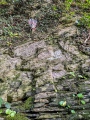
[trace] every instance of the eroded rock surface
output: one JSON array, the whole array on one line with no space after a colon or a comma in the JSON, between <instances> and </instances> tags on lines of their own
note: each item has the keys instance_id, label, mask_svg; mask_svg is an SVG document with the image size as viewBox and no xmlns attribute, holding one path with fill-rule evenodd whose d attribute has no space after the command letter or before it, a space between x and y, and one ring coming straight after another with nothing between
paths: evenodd
<instances>
[{"instance_id":1,"label":"eroded rock surface","mask_svg":"<svg viewBox=\"0 0 90 120\"><path fill-rule=\"evenodd\" d=\"M86 110L87 111L89 104L90 86L88 77L90 77L90 61L89 56L80 53L77 46L68 39L64 41L60 39L61 40L58 39L57 43L54 45L48 45L44 40L29 42L19 46L15 47L13 51L14 56L13 58L8 55L9 54L4 54L4 50L2 49L1 48L0 57L0 89L0 95L3 99L7 101L12 102L13 107L12 108L18 111L24 112L28 110L28 112L32 111L36 113L34 117L36 118L34 119L47 119L45 120L53 119L62 120L66 116L68 119L70 116L66 110L65 109L65 108L60 107L58 103L62 100L66 100L68 104L72 105L72 109L79 110L77 117L80 117L81 113L79 109L83 107L71 96L74 94L78 94L76 93L83 92L86 103L84 106L85 109L84 114ZM75 29L74 32L70 31L70 35L69 33L68 36L69 38L71 34L76 34L76 33ZM33 114L30 113L30 114L26 115L33 119ZM70 72L74 72L75 76L70 75ZM28 100L30 97L29 102L23 103L23 102ZM19 103L18 104L14 106L15 102ZM78 75L81 75L81 78L78 77ZM20 104L19 108L16 106ZM63 32L67 32L67 28L66 31L64 30ZM84 117L82 113L82 118ZM50 113L48 112L52 112L52 114ZM58 34L62 34L62 31L61 33Z\"/></svg>"},{"instance_id":2,"label":"eroded rock surface","mask_svg":"<svg viewBox=\"0 0 90 120\"><path fill-rule=\"evenodd\" d=\"M31 119L42 120L40 119L51 120L62 120L72 118L72 114L70 112L71 109L78 111L78 114L76 114L77 119L84 118L85 114L90 119L90 115L88 115L88 112L90 112L90 99L89 101L90 95L90 81L89 83L90 77L90 60L89 56L81 53L78 49L78 47L72 37L73 36L77 34L77 29L75 26L71 26L64 29L59 29L61 28L57 27L58 34L58 38L55 42L51 42L44 39L39 40L37 37L37 42L33 37L33 40L29 39L30 42L25 43L25 44L14 47L13 51L13 56L9 56L5 51L7 50L1 49L0 52L0 96L5 100L12 103L12 109L13 109L20 112L27 112L26 116ZM78 101L77 99L72 96L74 95L78 96L76 95L79 93L83 93L86 104L82 106ZM70 105L71 107L69 110L65 109L65 107L60 107L59 102L64 100L67 101L67 105ZM65 39L61 37L63 36L61 35L65 35ZM83 109L84 106L84 111Z\"/></svg>"}]
</instances>

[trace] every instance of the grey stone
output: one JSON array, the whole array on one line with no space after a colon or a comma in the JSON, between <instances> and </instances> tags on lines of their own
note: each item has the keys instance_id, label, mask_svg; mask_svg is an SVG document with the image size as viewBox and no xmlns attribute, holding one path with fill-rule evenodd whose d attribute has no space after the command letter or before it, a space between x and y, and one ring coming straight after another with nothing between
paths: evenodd
<instances>
[{"instance_id":1,"label":"grey stone","mask_svg":"<svg viewBox=\"0 0 90 120\"><path fill-rule=\"evenodd\" d=\"M0 120L4 120L5 119L0 117Z\"/></svg>"},{"instance_id":2,"label":"grey stone","mask_svg":"<svg viewBox=\"0 0 90 120\"><path fill-rule=\"evenodd\" d=\"M48 97L47 93L40 93L35 95L35 99L42 99L43 98L44 99Z\"/></svg>"},{"instance_id":3,"label":"grey stone","mask_svg":"<svg viewBox=\"0 0 90 120\"><path fill-rule=\"evenodd\" d=\"M20 81L15 81L11 83L10 86L11 88L15 88L15 89L19 88L19 86L23 83Z\"/></svg>"}]
</instances>

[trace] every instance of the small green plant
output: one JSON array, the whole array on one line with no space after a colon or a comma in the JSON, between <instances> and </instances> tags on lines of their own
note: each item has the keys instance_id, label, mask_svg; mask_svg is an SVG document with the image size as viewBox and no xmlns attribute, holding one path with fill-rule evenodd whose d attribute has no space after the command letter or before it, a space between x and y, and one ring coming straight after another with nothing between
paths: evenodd
<instances>
[{"instance_id":1,"label":"small green plant","mask_svg":"<svg viewBox=\"0 0 90 120\"><path fill-rule=\"evenodd\" d=\"M78 93L77 96L79 100L79 105L80 103L84 105L85 105L85 101L81 99L85 98L84 97L82 93Z\"/></svg>"},{"instance_id":2,"label":"small green plant","mask_svg":"<svg viewBox=\"0 0 90 120\"><path fill-rule=\"evenodd\" d=\"M90 13L84 12L82 17L78 20L76 20L76 25L79 26L83 26L87 28L88 29L90 29Z\"/></svg>"},{"instance_id":3,"label":"small green plant","mask_svg":"<svg viewBox=\"0 0 90 120\"><path fill-rule=\"evenodd\" d=\"M84 13L83 17L80 19L80 24L86 27L86 28L90 28L90 13Z\"/></svg>"},{"instance_id":4,"label":"small green plant","mask_svg":"<svg viewBox=\"0 0 90 120\"><path fill-rule=\"evenodd\" d=\"M71 5L73 1L74 0L66 0L65 3L66 10L69 10Z\"/></svg>"},{"instance_id":5,"label":"small green plant","mask_svg":"<svg viewBox=\"0 0 90 120\"><path fill-rule=\"evenodd\" d=\"M81 100L81 102L84 106L85 105L85 101L83 100Z\"/></svg>"},{"instance_id":6,"label":"small green plant","mask_svg":"<svg viewBox=\"0 0 90 120\"><path fill-rule=\"evenodd\" d=\"M61 107L65 107L67 109L73 114L77 113L74 111L76 110L72 110L70 105L69 104L68 106L66 101L60 101L59 104ZM71 109L71 110L70 111L70 109Z\"/></svg>"},{"instance_id":7,"label":"small green plant","mask_svg":"<svg viewBox=\"0 0 90 120\"><path fill-rule=\"evenodd\" d=\"M80 8L81 6L82 10L86 11L84 13L83 11L82 18L81 16L80 20L76 20L76 22L75 22L77 26L83 26L87 28L90 28L90 12L88 12L87 13L87 9L89 11L90 7L90 0L80 1L69 0L65 0L65 7L66 15L70 17L71 17L72 12L70 15L71 10L70 12L71 5L74 1L75 4L77 9L78 4ZM74 12L72 16L76 14ZM68 11L68 15L67 13ZM77 10L78 12L78 9Z\"/></svg>"},{"instance_id":8,"label":"small green plant","mask_svg":"<svg viewBox=\"0 0 90 120\"><path fill-rule=\"evenodd\" d=\"M7 0L0 0L0 5L6 5L9 4L5 1Z\"/></svg>"},{"instance_id":9,"label":"small green plant","mask_svg":"<svg viewBox=\"0 0 90 120\"><path fill-rule=\"evenodd\" d=\"M15 117L6 116L5 120L27 120L29 119L22 114L18 113L14 116Z\"/></svg>"},{"instance_id":10,"label":"small green plant","mask_svg":"<svg viewBox=\"0 0 90 120\"><path fill-rule=\"evenodd\" d=\"M16 113L17 112L10 109L11 107L10 103L6 102L1 98L0 99L0 107L1 109L3 105L6 109L5 114L9 115L10 117L14 117ZM0 114L4 112L2 111L4 110L0 109Z\"/></svg>"},{"instance_id":11,"label":"small green plant","mask_svg":"<svg viewBox=\"0 0 90 120\"><path fill-rule=\"evenodd\" d=\"M79 105L80 103L84 105L87 103L83 100L84 96L82 93L78 93L77 95L73 94L73 98L78 98L79 100Z\"/></svg>"},{"instance_id":12,"label":"small green plant","mask_svg":"<svg viewBox=\"0 0 90 120\"><path fill-rule=\"evenodd\" d=\"M78 75L79 78L85 78L81 75Z\"/></svg>"},{"instance_id":13,"label":"small green plant","mask_svg":"<svg viewBox=\"0 0 90 120\"><path fill-rule=\"evenodd\" d=\"M10 103L6 102L1 98L0 99L0 108L3 106L7 107L5 108L10 108L11 107Z\"/></svg>"},{"instance_id":14,"label":"small green plant","mask_svg":"<svg viewBox=\"0 0 90 120\"><path fill-rule=\"evenodd\" d=\"M57 6L53 5L52 8L55 12L57 10Z\"/></svg>"},{"instance_id":15,"label":"small green plant","mask_svg":"<svg viewBox=\"0 0 90 120\"><path fill-rule=\"evenodd\" d=\"M78 93L77 96L79 99L85 98L84 97L82 93Z\"/></svg>"},{"instance_id":16,"label":"small green plant","mask_svg":"<svg viewBox=\"0 0 90 120\"><path fill-rule=\"evenodd\" d=\"M90 4L90 0L86 0L88 4Z\"/></svg>"},{"instance_id":17,"label":"small green plant","mask_svg":"<svg viewBox=\"0 0 90 120\"><path fill-rule=\"evenodd\" d=\"M67 104L67 102L65 101L60 101L59 104L60 106L65 107Z\"/></svg>"},{"instance_id":18,"label":"small green plant","mask_svg":"<svg viewBox=\"0 0 90 120\"><path fill-rule=\"evenodd\" d=\"M16 113L17 112L9 109L6 109L5 113L11 117L14 117Z\"/></svg>"},{"instance_id":19,"label":"small green plant","mask_svg":"<svg viewBox=\"0 0 90 120\"><path fill-rule=\"evenodd\" d=\"M0 109L0 114L3 113L3 110Z\"/></svg>"},{"instance_id":20,"label":"small green plant","mask_svg":"<svg viewBox=\"0 0 90 120\"><path fill-rule=\"evenodd\" d=\"M68 77L71 78L75 78L76 77L75 72L70 72Z\"/></svg>"},{"instance_id":21,"label":"small green plant","mask_svg":"<svg viewBox=\"0 0 90 120\"><path fill-rule=\"evenodd\" d=\"M19 37L21 35L18 33L14 33L13 34L12 29L14 29L14 28L10 26L3 29L5 35L6 35L12 38L15 37Z\"/></svg>"},{"instance_id":22,"label":"small green plant","mask_svg":"<svg viewBox=\"0 0 90 120\"><path fill-rule=\"evenodd\" d=\"M74 72L70 72L70 76L71 74L74 78L75 77L75 73Z\"/></svg>"},{"instance_id":23,"label":"small green plant","mask_svg":"<svg viewBox=\"0 0 90 120\"><path fill-rule=\"evenodd\" d=\"M76 113L75 110L71 110L71 113L74 114Z\"/></svg>"}]
</instances>

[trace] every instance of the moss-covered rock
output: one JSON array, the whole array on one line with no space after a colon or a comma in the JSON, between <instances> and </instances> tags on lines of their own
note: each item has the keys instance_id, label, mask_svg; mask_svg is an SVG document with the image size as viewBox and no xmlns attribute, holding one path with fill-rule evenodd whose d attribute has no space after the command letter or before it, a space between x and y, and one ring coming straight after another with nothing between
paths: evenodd
<instances>
[{"instance_id":1,"label":"moss-covered rock","mask_svg":"<svg viewBox=\"0 0 90 120\"><path fill-rule=\"evenodd\" d=\"M33 106L34 98L33 97L29 97L25 102L20 108L20 109L25 110L29 110L34 107Z\"/></svg>"},{"instance_id":2,"label":"moss-covered rock","mask_svg":"<svg viewBox=\"0 0 90 120\"><path fill-rule=\"evenodd\" d=\"M0 5L7 5L8 3L7 4L6 0L1 0L0 3Z\"/></svg>"},{"instance_id":3,"label":"moss-covered rock","mask_svg":"<svg viewBox=\"0 0 90 120\"><path fill-rule=\"evenodd\" d=\"M17 114L13 117L8 116L4 119L7 120L27 120L29 119L24 116L25 115Z\"/></svg>"}]
</instances>

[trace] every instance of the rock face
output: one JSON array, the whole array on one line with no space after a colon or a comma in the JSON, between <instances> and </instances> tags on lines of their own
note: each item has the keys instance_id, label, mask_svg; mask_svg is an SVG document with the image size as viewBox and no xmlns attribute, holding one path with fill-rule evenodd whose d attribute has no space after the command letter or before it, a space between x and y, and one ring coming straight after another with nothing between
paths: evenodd
<instances>
[{"instance_id":1,"label":"rock face","mask_svg":"<svg viewBox=\"0 0 90 120\"><path fill-rule=\"evenodd\" d=\"M70 37L76 34L76 29L75 26L73 32L69 27L68 29L64 30L60 30L58 33L59 37L63 34L67 32L69 28L69 31L67 35L65 40L58 38L57 42L54 44L49 45L45 40L40 40L29 42L19 46L15 47L13 51L13 57L11 57L7 54L5 54L5 50L3 49L0 50L0 96L5 100L12 103L12 108L20 112L28 112L27 116L31 119L35 119L39 120L43 119L48 120L54 120L72 119L73 116L75 119L86 118L84 117L90 118L90 116L88 113L90 110L89 104L90 100L89 101L90 93L90 61L89 56L80 53L77 46L76 46L74 42L72 43L70 39L73 39ZM78 102L77 94L79 93L83 93L86 104L84 105ZM68 105L72 106L70 108L66 109L66 107L60 107L59 102L62 101L66 101ZM73 109L79 113L74 115L69 111L72 110ZM73 97L74 94L77 97Z\"/></svg>"},{"instance_id":2,"label":"rock face","mask_svg":"<svg viewBox=\"0 0 90 120\"><path fill-rule=\"evenodd\" d=\"M22 113L30 120L90 120L90 42L88 39L88 45L81 45L76 43L80 38L83 39L80 35L80 31L78 29L74 24L76 19L72 12L70 14L73 19L69 21L68 15L62 14L64 0L22 0L20 1L20 5L18 5L19 0L18 0L14 6L12 4L8 11L4 10L6 15L5 15L5 19L7 15L10 22L6 21L6 20L0 18L0 42L0 47L4 38L9 41L9 36L11 41L11 39L18 41L14 44L20 43L24 43L22 45L18 45L10 48L9 44L7 49L3 48L0 48L0 97L7 101L11 103L11 108L18 113ZM35 31L31 33L30 29L26 22L29 17L37 19L37 25ZM80 92L83 95L82 99L77 96ZM24 15L21 15L19 18L18 12L23 12ZM64 105L60 106L59 103L64 101ZM79 8L75 5L74 11ZM15 26L15 31L10 27ZM0 117L0 120L2 120L5 118ZM17 11L14 13L14 9ZM5 29L1 29L1 28L5 27ZM81 42L86 39L84 39L79 42ZM78 40L76 39L78 35ZM22 7L22 3L24 4ZM0 17L4 16L4 15L0 16ZM29 39L26 41L24 40ZM78 15L80 18L79 14ZM10 24L11 21L11 25Z\"/></svg>"}]
</instances>

